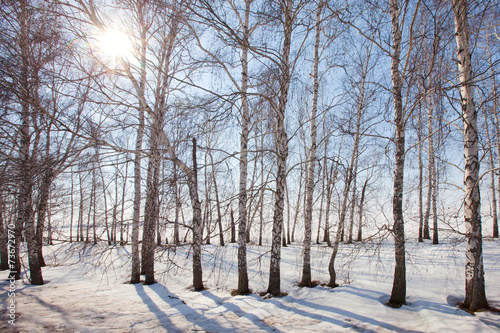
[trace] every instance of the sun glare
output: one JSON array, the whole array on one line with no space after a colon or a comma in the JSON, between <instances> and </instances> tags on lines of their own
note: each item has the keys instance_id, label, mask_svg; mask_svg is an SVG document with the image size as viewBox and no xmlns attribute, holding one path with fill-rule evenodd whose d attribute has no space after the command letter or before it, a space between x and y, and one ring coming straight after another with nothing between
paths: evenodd
<instances>
[{"instance_id":1,"label":"sun glare","mask_svg":"<svg viewBox=\"0 0 500 333\"><path fill-rule=\"evenodd\" d=\"M106 31L100 36L99 41L99 48L107 55L111 57L116 58L120 57L127 58L131 55L132 51L132 44L129 37L123 32L115 29L111 29Z\"/></svg>"}]
</instances>

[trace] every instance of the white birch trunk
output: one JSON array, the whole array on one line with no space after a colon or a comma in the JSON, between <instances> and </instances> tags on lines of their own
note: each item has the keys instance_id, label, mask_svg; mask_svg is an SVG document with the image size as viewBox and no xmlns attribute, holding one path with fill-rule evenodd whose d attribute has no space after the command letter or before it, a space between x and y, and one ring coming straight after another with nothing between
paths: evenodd
<instances>
[{"instance_id":1,"label":"white birch trunk","mask_svg":"<svg viewBox=\"0 0 500 333\"><path fill-rule=\"evenodd\" d=\"M317 137L317 127L316 123L319 85L318 71L319 63L319 50L321 26L321 13L323 5L323 1L319 2L316 14L316 26L314 50L313 79L313 100L311 112L310 126L311 144L309 151L308 165L305 183L306 190L305 225L305 231L303 249L303 266L301 286L312 287L311 282L311 247L313 202L315 169L316 163L316 153L317 145L316 141Z\"/></svg>"},{"instance_id":2,"label":"white birch trunk","mask_svg":"<svg viewBox=\"0 0 500 333\"><path fill-rule=\"evenodd\" d=\"M485 291L485 287L482 248L482 230L480 209L479 170L480 166L479 159L477 117L477 112L474 102L474 88L471 52L469 45L468 0L451 0L455 19L455 33L457 48L457 60L460 84L460 90L462 113L464 124L464 156L465 160L464 185L465 196L464 201L464 212L466 232L466 258L465 275L466 279L465 286L465 299L462 306L470 312L474 312L488 307Z\"/></svg>"},{"instance_id":3,"label":"white birch trunk","mask_svg":"<svg viewBox=\"0 0 500 333\"><path fill-rule=\"evenodd\" d=\"M282 231L283 219L285 186L286 182L286 163L288 155L288 140L285 128L285 116L290 80L290 60L291 38L293 26L293 0L287 0L282 4L282 8L284 18L283 22L284 36L280 62L280 85L278 105L275 111L276 126L275 129L275 137L277 161L276 181L275 202L273 220L269 283L267 292L274 296L281 296L280 284L281 235Z\"/></svg>"},{"instance_id":4,"label":"white birch trunk","mask_svg":"<svg viewBox=\"0 0 500 333\"><path fill-rule=\"evenodd\" d=\"M242 55L241 56L242 74L240 91L241 99L241 125L240 148L240 160L239 165L240 169L238 207L239 216L238 219L238 286L237 293L243 295L249 293L246 249L247 231L247 179L248 157L249 113L249 109L247 93L248 87L248 58L249 28L250 0L245 0L245 9L243 31L243 42L241 46Z\"/></svg>"}]
</instances>

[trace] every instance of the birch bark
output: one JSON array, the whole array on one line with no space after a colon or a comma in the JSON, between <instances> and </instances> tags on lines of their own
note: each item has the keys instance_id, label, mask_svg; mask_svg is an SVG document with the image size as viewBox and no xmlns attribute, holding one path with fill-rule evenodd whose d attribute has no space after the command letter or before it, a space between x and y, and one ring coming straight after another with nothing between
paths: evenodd
<instances>
[{"instance_id":1,"label":"birch bark","mask_svg":"<svg viewBox=\"0 0 500 333\"><path fill-rule=\"evenodd\" d=\"M316 18L313 73L313 101L311 110L310 129L311 140L309 152L308 166L305 183L306 190L305 225L305 231L303 249L303 268L301 286L312 287L311 282L311 247L313 202L315 169L316 164L317 134L317 127L316 123L319 85L318 71L319 63L319 50L321 26L321 14L323 5L323 1L320 1L316 13Z\"/></svg>"},{"instance_id":2,"label":"birch bark","mask_svg":"<svg viewBox=\"0 0 500 333\"><path fill-rule=\"evenodd\" d=\"M406 292L405 244L404 233L403 206L404 163L405 161L405 128L403 112L402 90L403 82L399 67L400 66L402 31L400 27L400 9L397 0L389 0L392 25L392 42L391 65L392 92L395 117L394 119L395 127L395 146L396 146L393 191L393 230L395 241L395 267L393 285L390 299L387 304L394 307L399 307L405 304Z\"/></svg>"},{"instance_id":3,"label":"birch bark","mask_svg":"<svg viewBox=\"0 0 500 333\"><path fill-rule=\"evenodd\" d=\"M464 212L466 232L466 236L465 297L462 307L471 312L477 311L488 307L485 291L485 286L482 247L482 230L480 208L479 171L480 165L479 161L477 111L474 101L474 88L471 52L469 45L468 0L451 0L455 21L455 33L457 48L457 62L459 75L462 116L464 124L464 156L465 160L464 187L465 194L464 203Z\"/></svg>"},{"instance_id":4,"label":"birch bark","mask_svg":"<svg viewBox=\"0 0 500 333\"><path fill-rule=\"evenodd\" d=\"M293 10L293 0L286 0L282 5L282 10L284 18L283 22L284 36L280 62L280 84L278 105L275 111L275 118L276 122L275 133L275 138L277 162L275 200L273 220L269 283L267 292L274 296L280 296L280 270L281 248L281 237L283 221L284 199L286 180L286 163L288 155L288 140L285 128L285 114L290 81L290 61L289 63L291 44L291 39L294 15Z\"/></svg>"}]
</instances>

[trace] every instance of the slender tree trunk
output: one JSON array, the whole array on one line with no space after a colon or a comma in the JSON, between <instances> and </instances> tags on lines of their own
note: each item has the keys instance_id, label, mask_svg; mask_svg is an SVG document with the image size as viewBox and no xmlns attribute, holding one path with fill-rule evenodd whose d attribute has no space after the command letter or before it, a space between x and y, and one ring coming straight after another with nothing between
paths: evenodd
<instances>
[{"instance_id":1,"label":"slender tree trunk","mask_svg":"<svg viewBox=\"0 0 500 333\"><path fill-rule=\"evenodd\" d=\"M128 178L129 159L127 154L127 161L125 167L125 173L123 183L121 198L120 227L120 245L122 246L126 244L126 241L124 236L125 230L124 216L125 208L126 187ZM127 233L128 235L128 231L127 229Z\"/></svg>"},{"instance_id":2,"label":"slender tree trunk","mask_svg":"<svg viewBox=\"0 0 500 333\"><path fill-rule=\"evenodd\" d=\"M232 208L231 209L230 213L231 223L231 239L230 243L236 243L236 229L234 217L234 212Z\"/></svg>"},{"instance_id":3,"label":"slender tree trunk","mask_svg":"<svg viewBox=\"0 0 500 333\"><path fill-rule=\"evenodd\" d=\"M6 215L6 209L4 199L4 195L3 190L0 190L0 270L9 270L9 255L7 246L8 238L8 230L6 233L7 228L5 227L5 223L4 218Z\"/></svg>"},{"instance_id":4,"label":"slender tree trunk","mask_svg":"<svg viewBox=\"0 0 500 333\"><path fill-rule=\"evenodd\" d=\"M323 191L327 190L326 191L326 196L325 219L325 224L324 231L323 242L327 242L327 246L331 246L330 234L329 217L330 207L329 207L331 200L330 182L331 180L330 176L328 172L328 162L327 157L328 149L327 151L328 143L328 139L325 142L324 163L323 161L324 167L324 173L323 178L324 176L323 182L327 184L325 189L325 185ZM333 166L332 164L331 170L333 170ZM328 196L330 193L330 197ZM323 123L326 124L326 122Z\"/></svg>"},{"instance_id":5,"label":"slender tree trunk","mask_svg":"<svg viewBox=\"0 0 500 333\"><path fill-rule=\"evenodd\" d=\"M44 175L41 186L39 190L39 199L37 207L37 220L36 233L37 247L36 249L38 257L38 260L40 267L45 267L45 262L43 256L43 237L45 220L47 215L48 203L50 191L50 187L53 181L54 177L51 168L47 166L49 168Z\"/></svg>"},{"instance_id":6,"label":"slender tree trunk","mask_svg":"<svg viewBox=\"0 0 500 333\"><path fill-rule=\"evenodd\" d=\"M500 167L500 119L499 112L493 112L494 116L494 120L496 137L496 144L498 160L499 165L496 167ZM492 87L492 91L497 91L496 77L494 73L494 67L492 61L492 56L490 50L490 44L488 36L486 38L487 42L488 58L491 71ZM497 214L497 218L493 220L493 238L499 238L498 218ZM498 96L496 93L493 97L493 110L499 110ZM498 194L499 199L500 197L500 176L497 180L498 182L497 186ZM498 213L498 209L496 206L495 209ZM497 200L498 204L500 204L500 200Z\"/></svg>"},{"instance_id":7,"label":"slender tree trunk","mask_svg":"<svg viewBox=\"0 0 500 333\"><path fill-rule=\"evenodd\" d=\"M292 229L291 241L294 242L295 227L297 223L298 217L300 212L302 197L302 186L304 175L304 171L302 165L301 165L299 181L299 187L297 195L297 199L295 207L294 217ZM287 197L287 205L288 203L288 196ZM288 195L288 191L287 194Z\"/></svg>"},{"instance_id":8,"label":"slender tree trunk","mask_svg":"<svg viewBox=\"0 0 500 333\"><path fill-rule=\"evenodd\" d=\"M490 174L490 178L491 182L490 186L491 188L492 202L491 206L492 210L493 238L498 238L498 219L497 206L496 189L496 185L495 172L491 171ZM492 141L489 130L488 115L485 115L485 125L487 137L488 142L490 147L492 147ZM495 164L493 150L492 148L488 150L488 154L491 170L495 169Z\"/></svg>"},{"instance_id":9,"label":"slender tree trunk","mask_svg":"<svg viewBox=\"0 0 500 333\"><path fill-rule=\"evenodd\" d=\"M433 187L435 175L434 173L435 169L434 151L433 128L433 117L434 103L435 102L431 101L428 107L428 187L426 209L425 211L424 222L423 239L431 239L430 234L429 220L432 207L432 203L434 190Z\"/></svg>"},{"instance_id":10,"label":"slender tree trunk","mask_svg":"<svg viewBox=\"0 0 500 333\"><path fill-rule=\"evenodd\" d=\"M390 0L390 10L392 25L392 45L391 66L392 92L395 116L394 120L395 126L395 144L396 148L393 193L393 230L395 241L395 267L393 285L390 299L387 304L393 307L400 307L406 303L406 279L405 256L405 240L404 231L403 208L404 169L405 155L405 126L403 112L402 92L403 82L399 68L400 62L402 33L399 22L400 11L397 0Z\"/></svg>"},{"instance_id":11,"label":"slender tree trunk","mask_svg":"<svg viewBox=\"0 0 500 333\"><path fill-rule=\"evenodd\" d=\"M213 179L215 194L216 203L217 215L217 223L219 230L219 240L220 246L225 246L224 237L224 233L222 225L222 219L221 208L218 189L217 185L216 176L214 169L212 169L213 173L212 175ZM212 159L212 163L213 165L213 161Z\"/></svg>"},{"instance_id":12,"label":"slender tree trunk","mask_svg":"<svg viewBox=\"0 0 500 333\"><path fill-rule=\"evenodd\" d=\"M84 241L83 232L83 228L84 200L84 193L83 186L82 182L83 182L82 176L82 172L80 170L79 175L79 200L80 200L78 217L77 228L77 241L83 242Z\"/></svg>"},{"instance_id":13,"label":"slender tree trunk","mask_svg":"<svg viewBox=\"0 0 500 333\"><path fill-rule=\"evenodd\" d=\"M317 113L318 96L319 86L318 70L319 62L319 50L321 26L321 13L323 5L323 1L319 2L316 14L316 26L314 52L313 79L313 102L311 112L311 123L310 127L311 137L311 145L309 151L309 158L305 184L306 189L305 226L305 230L303 252L303 266L301 286L312 287L311 280L311 242L314 186L316 159L316 151L317 145L316 141L317 133L316 121Z\"/></svg>"},{"instance_id":14,"label":"slender tree trunk","mask_svg":"<svg viewBox=\"0 0 500 333\"><path fill-rule=\"evenodd\" d=\"M92 181L91 191L90 194L88 211L87 218L85 241L87 243L91 242L90 241L89 235L90 231L90 225L92 209L94 205L93 204L93 203L95 199L95 174L93 174Z\"/></svg>"},{"instance_id":15,"label":"slender tree trunk","mask_svg":"<svg viewBox=\"0 0 500 333\"><path fill-rule=\"evenodd\" d=\"M477 110L474 103L474 81L470 49L469 44L468 1L464 0L451 0L455 19L455 34L457 46L457 60L460 83L460 88L462 115L464 122L464 156L465 160L464 187L465 194L464 205L464 212L466 232L466 260L465 273L466 277L465 290L465 299L462 306L470 312L474 312L488 307L485 291L485 286L482 247L482 232L480 208L479 170L480 164L479 160L477 114Z\"/></svg>"},{"instance_id":16,"label":"slender tree trunk","mask_svg":"<svg viewBox=\"0 0 500 333\"><path fill-rule=\"evenodd\" d=\"M287 247L287 243L285 229L285 223L283 223L282 230L282 247Z\"/></svg>"},{"instance_id":17,"label":"slender tree trunk","mask_svg":"<svg viewBox=\"0 0 500 333\"><path fill-rule=\"evenodd\" d=\"M262 247L263 236L264 214L264 201L265 191L267 186L267 182L270 174L269 172L264 183L264 134L262 128L262 121L261 123L261 154L260 163L261 179L262 183L260 196L259 209L259 238L258 245ZM290 235L288 235L289 239L288 240L289 244L291 242Z\"/></svg>"},{"instance_id":18,"label":"slender tree trunk","mask_svg":"<svg viewBox=\"0 0 500 333\"><path fill-rule=\"evenodd\" d=\"M326 241L328 247L332 246L330 235L330 227L329 223L331 204L333 189L335 181L336 173L333 172L334 168L334 166L332 163L329 174L327 178L326 192L326 196L325 219L325 234L324 241ZM337 172L336 168L335 169Z\"/></svg>"},{"instance_id":19,"label":"slender tree trunk","mask_svg":"<svg viewBox=\"0 0 500 333\"><path fill-rule=\"evenodd\" d=\"M495 174L494 172L490 172L491 182L491 203L493 223L493 238L498 238L498 222L497 201L495 183ZM493 153L490 149L488 156L489 154L490 160L490 165L491 169L495 169L495 162L493 158Z\"/></svg>"},{"instance_id":20,"label":"slender tree trunk","mask_svg":"<svg viewBox=\"0 0 500 333\"><path fill-rule=\"evenodd\" d=\"M339 230L341 231L340 238L341 243L344 239L345 227L345 219L347 214L347 210L349 201L349 195L352 184L353 186L353 193L355 187L357 168L358 153L360 140L360 131L362 115L364 95L364 88L362 88L361 92L360 101L358 102L358 106L356 126L356 130L352 152L349 166L347 170L346 179L343 195L342 205L340 211L339 222L342 226ZM364 86L364 77L362 87ZM355 204L351 201L351 205ZM351 243L352 241L352 234L351 236ZM356 194L354 192L353 196Z\"/></svg>"},{"instance_id":21,"label":"slender tree trunk","mask_svg":"<svg viewBox=\"0 0 500 333\"><path fill-rule=\"evenodd\" d=\"M423 150L422 146L421 123L421 114L419 114L419 119L418 123L419 123L417 131L418 131L418 153L419 175L419 183L418 187L419 203L418 209L419 213L419 223L418 238L418 242L423 242L424 219L423 206L423 164L422 160Z\"/></svg>"},{"instance_id":22,"label":"slender tree trunk","mask_svg":"<svg viewBox=\"0 0 500 333\"><path fill-rule=\"evenodd\" d=\"M138 125L136 139L134 162L134 193L133 206L132 229L131 241L132 245L132 257L131 278L130 283L135 284L140 283L141 263L140 259L139 244L141 202L142 196L141 183L142 179L141 174L142 152L144 133L146 104L141 98L138 113ZM144 24L141 24L140 47L141 64L146 64L147 37L147 29ZM139 89L139 97L145 95L146 83L146 66L141 66ZM144 19L143 8L142 6L138 6L138 14L139 18Z\"/></svg>"},{"instance_id":23,"label":"slender tree trunk","mask_svg":"<svg viewBox=\"0 0 500 333\"><path fill-rule=\"evenodd\" d=\"M329 264L328 269L330 276L330 280L328 285L333 288L337 286L336 281L336 273L334 268L336 256L338 252L339 247L339 243L342 241L344 233L344 224L347 211L347 206L348 198L353 177L353 166L355 155L355 151L357 151L357 147L353 147L353 153L351 156L351 163L347 171L346 180L344 186L342 206L340 211L339 220L337 228L337 231L333 245L333 249Z\"/></svg>"},{"instance_id":24,"label":"slender tree trunk","mask_svg":"<svg viewBox=\"0 0 500 333\"><path fill-rule=\"evenodd\" d=\"M93 183L94 192L92 210L92 219L93 237L93 245L97 244L97 234L96 230L97 224L97 182L96 177L94 172L93 176L93 180L94 184Z\"/></svg>"},{"instance_id":25,"label":"slender tree trunk","mask_svg":"<svg viewBox=\"0 0 500 333\"><path fill-rule=\"evenodd\" d=\"M116 222L116 202L114 206L113 222L110 233L108 221L109 221L108 215L107 194L107 187L105 184L105 180L103 172L100 166L100 156L98 151L96 151L97 157L97 165L99 169L100 176L103 188L104 209L105 221L105 226L107 235L108 245L111 245L114 240L113 233L114 226ZM115 182L115 200L117 200L118 195L116 179ZM95 231L94 227L94 242L96 242Z\"/></svg>"},{"instance_id":26,"label":"slender tree trunk","mask_svg":"<svg viewBox=\"0 0 500 333\"><path fill-rule=\"evenodd\" d=\"M193 284L194 290L199 291L204 290L202 278L201 248L202 236L201 205L198 196L198 185L196 152L197 146L196 139L193 137L193 168L189 178L190 178L190 187L189 185L191 199L193 208Z\"/></svg>"},{"instance_id":27,"label":"slender tree trunk","mask_svg":"<svg viewBox=\"0 0 500 333\"><path fill-rule=\"evenodd\" d=\"M248 280L246 247L247 235L247 178L248 156L249 114L249 109L247 93L248 87L248 54L249 32L249 23L250 7L251 1L245 0L245 9L243 31L243 42L241 46L241 58L242 72L240 92L241 98L241 124L240 147L240 158L239 165L240 171L239 184L238 207L238 284L237 293L241 295L250 293Z\"/></svg>"},{"instance_id":28,"label":"slender tree trunk","mask_svg":"<svg viewBox=\"0 0 500 333\"><path fill-rule=\"evenodd\" d=\"M175 210L174 231L174 244L176 245L180 245L179 230L179 218L180 206L181 204L179 198L179 193L177 177L177 167L175 163L173 163L174 183L175 206Z\"/></svg>"},{"instance_id":29,"label":"slender tree trunk","mask_svg":"<svg viewBox=\"0 0 500 333\"><path fill-rule=\"evenodd\" d=\"M333 245L332 246L333 248L331 257L329 262L328 269L329 275L330 277L328 285L329 287L334 288L338 286L336 282L335 260L338 253L339 245L341 241L341 237L344 225L339 221Z\"/></svg>"},{"instance_id":30,"label":"slender tree trunk","mask_svg":"<svg viewBox=\"0 0 500 333\"><path fill-rule=\"evenodd\" d=\"M363 226L362 222L363 216L363 211L365 198L367 186L368 184L369 178L367 178L364 183L363 186L359 205L358 218L358 226L357 241L362 241L362 230Z\"/></svg>"},{"instance_id":31,"label":"slender tree trunk","mask_svg":"<svg viewBox=\"0 0 500 333\"><path fill-rule=\"evenodd\" d=\"M73 239L73 231L74 211L74 191L73 168L71 168L71 176L70 174L71 180L71 190L70 199L71 203L70 222L70 233L69 242L72 243Z\"/></svg>"},{"instance_id":32,"label":"slender tree trunk","mask_svg":"<svg viewBox=\"0 0 500 333\"><path fill-rule=\"evenodd\" d=\"M354 173L352 188L352 194L350 204L350 217L349 230L347 238L347 243L352 245L353 239L354 217L355 213L357 194L356 188L357 186L356 181L357 183L357 181L358 159L357 154L356 155L354 170L353 175Z\"/></svg>"},{"instance_id":33,"label":"slender tree trunk","mask_svg":"<svg viewBox=\"0 0 500 333\"><path fill-rule=\"evenodd\" d=\"M19 4L19 20L20 28L19 45L21 53L20 75L21 97L21 124L19 134L20 143L19 148L19 157L20 163L19 178L18 215L16 223L15 254L14 262L15 264L15 278L20 279L21 264L20 263L20 246L22 235L22 231L24 228L28 251L28 258L30 270L30 279L32 284L39 285L43 284L42 272L38 260L36 248L36 237L34 223L32 195L33 187L33 167L30 152L31 139L30 126L31 110L30 105L29 58L29 38L29 20L27 2L23 0Z\"/></svg>"},{"instance_id":34,"label":"slender tree trunk","mask_svg":"<svg viewBox=\"0 0 500 333\"><path fill-rule=\"evenodd\" d=\"M162 132L163 117L160 111L154 115L150 141L150 153L148 169L146 195L146 199L144 217L143 244L142 249L142 268L145 275L145 284L155 284L154 273L155 252L156 248L155 237L156 228L159 218L159 182L161 158L160 157L159 142L160 132Z\"/></svg>"},{"instance_id":35,"label":"slender tree trunk","mask_svg":"<svg viewBox=\"0 0 500 333\"><path fill-rule=\"evenodd\" d=\"M322 224L323 212L323 208L325 193L325 188L326 170L327 166L323 164L323 176L321 182L321 186L320 197L321 195L320 202L319 211L318 222L318 226L316 240L316 244L320 244L321 224ZM323 241L327 241L324 238ZM326 237L326 232L325 235Z\"/></svg>"},{"instance_id":36,"label":"slender tree trunk","mask_svg":"<svg viewBox=\"0 0 500 333\"><path fill-rule=\"evenodd\" d=\"M270 267L269 283L267 292L274 296L281 296L280 285L281 234L283 222L284 200L284 193L286 181L286 163L288 155L288 141L285 126L285 115L290 79L290 65L289 60L291 44L291 38L293 26L293 0L287 0L282 4L282 8L284 19L284 37L280 65L280 85L278 105L276 111L276 115L275 139L277 151L277 159L276 182L275 203L273 219L272 240Z\"/></svg>"},{"instance_id":37,"label":"slender tree trunk","mask_svg":"<svg viewBox=\"0 0 500 333\"><path fill-rule=\"evenodd\" d=\"M438 179L436 169L436 165L434 162L433 173L434 173L433 180L433 192L432 199L433 221L433 244L435 245L439 244L439 240L438 221L437 202L438 190Z\"/></svg>"},{"instance_id":38,"label":"slender tree trunk","mask_svg":"<svg viewBox=\"0 0 500 333\"><path fill-rule=\"evenodd\" d=\"M205 183L205 205L203 216L203 224L205 227L207 232L206 243L207 245L211 244L211 232L210 228L211 224L211 198L210 196L211 190L209 187L209 179L207 173L207 169L209 168L205 168L204 171L205 171L204 175ZM205 165L207 165L207 161L206 158L207 154L205 154Z\"/></svg>"}]
</instances>

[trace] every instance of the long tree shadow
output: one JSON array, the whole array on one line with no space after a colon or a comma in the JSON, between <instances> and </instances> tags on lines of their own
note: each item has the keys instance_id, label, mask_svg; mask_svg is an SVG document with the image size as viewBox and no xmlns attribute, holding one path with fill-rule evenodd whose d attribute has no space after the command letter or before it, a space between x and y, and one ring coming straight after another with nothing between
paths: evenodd
<instances>
[{"instance_id":1,"label":"long tree shadow","mask_svg":"<svg viewBox=\"0 0 500 333\"><path fill-rule=\"evenodd\" d=\"M409 303L404 308L409 311L420 311L424 309L451 315L467 316L471 316L471 315L455 306L456 304L452 304L450 300L451 296L448 296L447 303L440 303L423 299L418 299ZM385 305L386 301L389 299L390 295L349 285L334 289L333 292L343 292L360 297L379 302Z\"/></svg>"},{"instance_id":2,"label":"long tree shadow","mask_svg":"<svg viewBox=\"0 0 500 333\"><path fill-rule=\"evenodd\" d=\"M343 285L343 286L333 289L333 292L344 292L371 300L379 302L381 298L382 297L387 295L382 293L370 290L360 288L350 285Z\"/></svg>"},{"instance_id":3,"label":"long tree shadow","mask_svg":"<svg viewBox=\"0 0 500 333\"><path fill-rule=\"evenodd\" d=\"M169 315L162 311L158 305L147 294L142 284L134 284L138 294L143 300L148 307L155 315L163 326L167 328L169 332L183 331L176 327L169 318L174 315L181 315L194 326L193 329L197 329L196 326L208 332L234 332L234 328L228 328L224 327L217 321L204 315L199 313L194 309L189 306L175 294L171 292L164 286L158 283L148 286L148 288L157 294L163 302L167 304L171 309L175 309L177 313Z\"/></svg>"},{"instance_id":4,"label":"long tree shadow","mask_svg":"<svg viewBox=\"0 0 500 333\"><path fill-rule=\"evenodd\" d=\"M61 316L65 323L70 325L74 327L75 327L79 326L72 322L71 318L64 308L61 307L54 304L51 304L46 302L39 297L33 294L27 296L37 301L39 304L53 312L56 313Z\"/></svg>"},{"instance_id":5,"label":"long tree shadow","mask_svg":"<svg viewBox=\"0 0 500 333\"><path fill-rule=\"evenodd\" d=\"M213 294L207 290L203 290L202 294L213 301L217 304L225 308L227 310L224 312L230 312L235 314L241 317L245 317L251 321L260 329L275 332L283 332L276 328L267 324L260 319L257 315L243 311L237 304L226 302L221 298ZM261 298L258 302L262 302ZM254 295L249 295L250 298Z\"/></svg>"},{"instance_id":6,"label":"long tree shadow","mask_svg":"<svg viewBox=\"0 0 500 333\"><path fill-rule=\"evenodd\" d=\"M418 333L422 333L420 331L406 330L400 327L368 317L345 310L329 306L313 303L303 299L297 299L291 296L287 296L285 299L290 302L299 304L315 310L319 310L340 315L357 321L363 323L365 323L395 332ZM362 329L357 325L328 317L324 315L316 313L311 313L296 307L292 308L275 299L271 299L271 302L281 309L295 313L309 318L316 319L346 328L356 329ZM363 327L363 332L377 332L374 330L370 330Z\"/></svg>"},{"instance_id":7,"label":"long tree shadow","mask_svg":"<svg viewBox=\"0 0 500 333\"><path fill-rule=\"evenodd\" d=\"M151 298L147 294L142 284L134 284L134 286L138 295L143 301L144 303L149 309L157 318L163 327L165 327L168 331L177 332L181 332L181 330L174 325L169 318L169 315L162 311ZM137 324L136 322L133 326Z\"/></svg>"}]
</instances>

